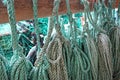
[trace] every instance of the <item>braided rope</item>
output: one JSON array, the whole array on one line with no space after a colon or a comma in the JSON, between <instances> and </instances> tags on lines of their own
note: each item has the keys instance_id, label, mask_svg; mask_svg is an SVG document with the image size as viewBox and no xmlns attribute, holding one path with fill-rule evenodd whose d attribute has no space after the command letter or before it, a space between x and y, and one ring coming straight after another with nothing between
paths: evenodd
<instances>
[{"instance_id":1,"label":"braided rope","mask_svg":"<svg viewBox=\"0 0 120 80\"><path fill-rule=\"evenodd\" d=\"M39 63L39 62L43 61L42 60L41 56L46 53L46 50L48 46L50 39L53 28L54 24L54 17L57 12L57 10L59 5L55 3L58 3L58 1L60 2L60 0L56 0L54 0L54 5L53 9L52 16L50 17L48 31L47 36L45 42L45 43L39 55L38 56L38 57L35 63L36 67Z\"/></svg>"},{"instance_id":2,"label":"braided rope","mask_svg":"<svg viewBox=\"0 0 120 80\"><path fill-rule=\"evenodd\" d=\"M85 9L84 9L90 22L95 29L101 32L106 33L106 31L99 27L93 19L91 13L90 14L89 2L87 0L83 0L83 2ZM96 21L97 21L97 20L96 19Z\"/></svg>"},{"instance_id":3,"label":"braided rope","mask_svg":"<svg viewBox=\"0 0 120 80\"><path fill-rule=\"evenodd\" d=\"M58 58L55 60L51 60L51 59L47 57L50 63L54 64L58 63L62 56L62 44L60 40L61 39L56 39L58 43L59 47L58 46L59 51L58 54L59 52ZM49 47L46 52L48 53L51 48ZM53 41L54 41L54 40L53 39Z\"/></svg>"},{"instance_id":4,"label":"braided rope","mask_svg":"<svg viewBox=\"0 0 120 80\"><path fill-rule=\"evenodd\" d=\"M39 31L38 18L38 10L37 6L39 6L37 4L38 0L32 0L33 2L33 6L34 18L34 22L35 26L34 24L35 28L34 26L37 38L37 46L38 44L37 56L38 58L38 54L40 51L41 46L40 41L40 37L39 33L40 29Z\"/></svg>"},{"instance_id":5,"label":"braided rope","mask_svg":"<svg viewBox=\"0 0 120 80\"><path fill-rule=\"evenodd\" d=\"M7 8L9 19L10 24L12 33L12 42L13 48L13 52L19 54L16 52L19 52L18 47L19 47L18 44L18 36L17 38L18 34L17 36L16 22L15 15L14 4L13 0L7 0Z\"/></svg>"},{"instance_id":6,"label":"braided rope","mask_svg":"<svg viewBox=\"0 0 120 80\"><path fill-rule=\"evenodd\" d=\"M67 12L68 18L69 16L70 26L69 37L71 37L72 36L73 38L72 34L73 30L72 29L73 18L72 17L72 13L70 9L70 7L69 0L66 0Z\"/></svg>"}]
</instances>

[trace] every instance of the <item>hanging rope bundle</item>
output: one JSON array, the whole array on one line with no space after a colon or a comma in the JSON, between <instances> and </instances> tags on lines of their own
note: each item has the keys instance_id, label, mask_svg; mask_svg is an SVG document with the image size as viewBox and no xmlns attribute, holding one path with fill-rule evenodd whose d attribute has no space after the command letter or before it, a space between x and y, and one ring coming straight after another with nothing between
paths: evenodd
<instances>
[{"instance_id":1,"label":"hanging rope bundle","mask_svg":"<svg viewBox=\"0 0 120 80\"><path fill-rule=\"evenodd\" d=\"M29 80L49 80L49 77L47 76L49 76L47 71L49 67L49 63L45 55L42 57L43 62L40 62L39 66L34 66L29 75Z\"/></svg>"},{"instance_id":2,"label":"hanging rope bundle","mask_svg":"<svg viewBox=\"0 0 120 80\"><path fill-rule=\"evenodd\" d=\"M88 25L88 21L92 24L93 28L95 28L97 30L104 32L104 30L100 29L102 28L97 27L97 20L95 21L93 20L89 9L89 5L88 1L84 0L83 1L84 7L85 7L84 11L85 23L83 30L82 40L81 38L80 40L84 43L80 45L84 47L80 48L82 49L84 54L87 55L88 61L89 59L90 69L87 74L83 74L86 75L88 75L86 76L88 77L84 76L84 80L86 77L86 80L88 79L91 80L98 80L98 52L95 41L94 42L95 34L93 36L92 34L93 38L91 36L90 32L89 28L92 27ZM97 12L96 13L97 15Z\"/></svg>"},{"instance_id":3,"label":"hanging rope bundle","mask_svg":"<svg viewBox=\"0 0 120 80\"><path fill-rule=\"evenodd\" d=\"M99 54L98 53L99 58L98 56L99 69L98 67L99 73L98 72L99 76L98 74L98 80L113 80L112 75L113 77L113 67L112 60L112 56L111 47L112 49L111 43L109 37L105 34L102 33L98 34L98 40L97 38L98 42L97 43Z\"/></svg>"},{"instance_id":4,"label":"hanging rope bundle","mask_svg":"<svg viewBox=\"0 0 120 80\"><path fill-rule=\"evenodd\" d=\"M88 73L92 75L90 76L89 74L90 79L93 80L97 80L98 78L98 51L95 44L94 40L91 38L89 37L91 36L87 36L83 38L84 48L85 51L84 51L88 58L89 58L91 68L90 66L90 73Z\"/></svg>"},{"instance_id":5,"label":"hanging rope bundle","mask_svg":"<svg viewBox=\"0 0 120 80\"><path fill-rule=\"evenodd\" d=\"M23 54L22 53L22 49L19 47L18 42L17 31L16 27L16 23L14 11L14 6L13 2L14 4L13 0L7 0L7 7L9 18L11 28L12 34L12 38L13 50L13 54L14 54L11 60L11 66L10 64L11 69L10 72L11 70L10 79L11 80L27 80L27 77L29 72L31 68L32 67L30 62L26 60Z\"/></svg>"},{"instance_id":6,"label":"hanging rope bundle","mask_svg":"<svg viewBox=\"0 0 120 80\"><path fill-rule=\"evenodd\" d=\"M7 70L8 64L6 59L0 54L0 80L8 80Z\"/></svg>"},{"instance_id":7,"label":"hanging rope bundle","mask_svg":"<svg viewBox=\"0 0 120 80\"><path fill-rule=\"evenodd\" d=\"M32 68L32 65L29 64L32 64L28 62L24 59L26 58L20 58L11 66L13 66L11 70L11 80L27 80L28 78L28 74Z\"/></svg>"},{"instance_id":8,"label":"hanging rope bundle","mask_svg":"<svg viewBox=\"0 0 120 80\"><path fill-rule=\"evenodd\" d=\"M87 56L80 48L80 46L76 45L74 46L73 46L72 50L71 63L71 76L72 76L71 80L75 80L73 79L77 80L80 79L84 80L88 80L89 79L90 80L89 76L88 78L88 73L90 70L90 62ZM85 76L86 74L86 78Z\"/></svg>"},{"instance_id":9,"label":"hanging rope bundle","mask_svg":"<svg viewBox=\"0 0 120 80\"><path fill-rule=\"evenodd\" d=\"M114 27L110 29L109 34L110 39L112 44L112 49L113 63L113 76L114 80L116 80L120 79L119 74L120 76L120 57L119 59L120 55L120 28L118 27Z\"/></svg>"},{"instance_id":10,"label":"hanging rope bundle","mask_svg":"<svg viewBox=\"0 0 120 80\"><path fill-rule=\"evenodd\" d=\"M87 21L84 27L85 28L86 28L84 33L83 31L83 33L82 37L83 35L82 39L79 40L82 40L82 44L79 44L83 46L82 47L81 49L83 50L82 53L84 53L84 56L85 54L88 59L88 61L89 65L87 65L91 67L90 68L88 72L89 73L83 74L88 76L89 77L84 76L84 78L91 80L97 80L98 78L98 51L95 43L93 39L91 38L90 33L88 29L88 26Z\"/></svg>"},{"instance_id":11,"label":"hanging rope bundle","mask_svg":"<svg viewBox=\"0 0 120 80\"><path fill-rule=\"evenodd\" d=\"M63 48L62 47L61 38L56 36L50 43L48 47L47 53L48 52L47 54L49 58L50 59L48 59L51 64L50 65L49 72L48 70L49 74L50 80L68 80L68 78L66 66L64 62L63 53L62 55L62 50Z\"/></svg>"},{"instance_id":12,"label":"hanging rope bundle","mask_svg":"<svg viewBox=\"0 0 120 80\"><path fill-rule=\"evenodd\" d=\"M31 80L49 80L48 77L47 70L49 66L48 60L47 59L45 55L45 54L41 55L40 58L43 60L39 62L40 63L36 65L38 66L34 66L30 73L29 78ZM37 60L39 57L40 49L40 44L41 46L40 42L39 31L38 19L37 12L38 11L37 8L37 3L38 1L37 0L33 0L33 6L34 18L35 30L37 37L37 44L38 48L37 53Z\"/></svg>"},{"instance_id":13,"label":"hanging rope bundle","mask_svg":"<svg viewBox=\"0 0 120 80\"><path fill-rule=\"evenodd\" d=\"M60 32L60 27L58 19L58 12L60 1L61 0L56 0L54 1L55 13L54 13L56 17L57 25L55 27L56 32L53 38L50 42L47 48L47 53L48 59L51 64L50 63L50 67L48 71L49 72L49 76L50 80L68 80L68 75L66 65L64 61L65 61L63 55L65 55L65 54L61 52L63 52L62 48L63 50L63 44L65 41L63 40L65 40L63 36L62 35L61 30Z\"/></svg>"},{"instance_id":14,"label":"hanging rope bundle","mask_svg":"<svg viewBox=\"0 0 120 80\"><path fill-rule=\"evenodd\" d=\"M70 71L70 75L69 78L70 76L69 80L74 80L83 79L84 80L85 79L84 74L85 76L90 69L90 63L88 58L84 52L79 48L81 47L77 45L77 40L76 42L77 36L77 31L76 33L77 28L76 28L74 19L72 18L72 14L70 9L69 0L66 0L66 2L68 13L70 24L70 32L69 30L70 34L70 38L69 38L71 41L70 46L71 46L70 50L71 48L70 52L72 52L64 56L67 56L71 59L69 59L70 61L71 67L66 67L69 68L70 68L71 73ZM86 79L89 79L87 76ZM69 54L71 56L68 56Z\"/></svg>"}]
</instances>

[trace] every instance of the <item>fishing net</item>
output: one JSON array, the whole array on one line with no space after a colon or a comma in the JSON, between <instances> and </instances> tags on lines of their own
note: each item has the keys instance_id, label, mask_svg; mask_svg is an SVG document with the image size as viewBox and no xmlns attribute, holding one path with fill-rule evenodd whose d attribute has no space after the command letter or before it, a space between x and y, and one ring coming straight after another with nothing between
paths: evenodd
<instances>
[{"instance_id":1,"label":"fishing net","mask_svg":"<svg viewBox=\"0 0 120 80\"><path fill-rule=\"evenodd\" d=\"M0 74L1 72L0 80L119 80L119 68L120 70L119 63L120 42L120 31L119 27L112 27L116 25L113 20L113 19L108 16L109 11L111 16L112 14L112 7L110 2L109 4L109 8L106 8L105 4L103 4L103 0L102 1L98 0L98 3L94 4L94 15L91 15L91 12L89 7L90 5L88 1L87 0L83 0L81 1L84 6L84 13L85 23L83 27L83 30L80 30L80 24L76 23L78 22L76 16L81 16L81 14L75 15L73 15L71 9L70 11L70 7L69 0L66 0L67 14L66 16L58 16L58 12L61 0L54 0L52 16L48 19L42 20L38 19L38 0L32 0L33 4L34 19L34 23L33 25L35 29L34 30L37 39L36 44L34 47L37 47L36 52L36 57L35 64L33 61L33 64L25 57L24 52L22 48L19 44L18 36L15 17L14 2L14 0L7 0L6 4L9 18L9 22L11 27L11 33L12 31L11 37L2 37L0 40L0 54L3 54L6 51L12 48L13 55L10 61L9 62L1 55L0 56ZM46 38L44 39L44 43L45 42L43 46L40 42L40 35L41 33L45 35L47 34ZM42 25L40 22L48 22L49 24ZM29 44L30 43L26 42L25 43L29 45ZM64 19L60 19L64 17L66 18ZM66 28L65 24L68 24ZM103 18L105 15L105 19ZM49 26L48 28L47 30L47 26ZM8 44L10 45L6 45L6 43ZM104 15L101 14L104 13ZM107 35L108 33L109 37ZM101 10L106 10L104 11Z\"/></svg>"}]
</instances>

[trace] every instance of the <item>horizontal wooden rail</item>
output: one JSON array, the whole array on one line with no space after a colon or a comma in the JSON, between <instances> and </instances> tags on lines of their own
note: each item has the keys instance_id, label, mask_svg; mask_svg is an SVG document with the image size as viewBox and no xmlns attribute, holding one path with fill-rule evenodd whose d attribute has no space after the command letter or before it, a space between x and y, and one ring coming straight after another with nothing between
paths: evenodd
<instances>
[{"instance_id":1,"label":"horizontal wooden rail","mask_svg":"<svg viewBox=\"0 0 120 80\"><path fill-rule=\"evenodd\" d=\"M17 21L24 20L32 19L33 17L32 2L32 0L13 0L15 1L14 5L15 3L15 11L16 19ZM38 0L38 13L39 17L46 17L51 15L53 7L53 1L55 0ZM70 0L71 11L74 13L79 12L84 10L84 6L80 4L80 0ZM1 0L0 1L0 23L4 23L8 22L8 16L6 8L1 1ZM66 13L66 5L65 0L61 0L60 8L59 10L59 14L63 14ZM90 4L90 8L92 8L94 1L98 1L96 0L89 0ZM118 6L118 5L119 4L115 5ZM104 0L106 1L108 0ZM118 1L120 0L116 0Z\"/></svg>"}]
</instances>

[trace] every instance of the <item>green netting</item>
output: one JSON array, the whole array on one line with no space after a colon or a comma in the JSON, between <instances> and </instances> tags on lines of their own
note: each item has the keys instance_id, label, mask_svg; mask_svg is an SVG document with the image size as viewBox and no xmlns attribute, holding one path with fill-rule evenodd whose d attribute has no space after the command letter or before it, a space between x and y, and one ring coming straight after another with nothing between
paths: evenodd
<instances>
[{"instance_id":1,"label":"green netting","mask_svg":"<svg viewBox=\"0 0 120 80\"><path fill-rule=\"evenodd\" d=\"M1 36L0 39L0 54L4 55L9 61L13 53L12 49L11 36L12 35L8 35L4 36Z\"/></svg>"},{"instance_id":2,"label":"green netting","mask_svg":"<svg viewBox=\"0 0 120 80\"><path fill-rule=\"evenodd\" d=\"M0 46L1 46L0 50L1 54L4 53L4 54L9 56L9 53L11 58L12 49L11 36L10 30L11 31L9 26L7 25L9 24L1 24L0 27L0 34L4 36L1 36L0 39ZM43 34L45 36L47 34L48 22L48 18L38 18L38 21L39 27L41 30L40 29L40 34ZM74 17L78 18L76 20L78 29L79 28L81 28L81 22L80 17L82 17L82 13L76 13ZM60 17L63 21L62 20L62 25L63 23L65 27L65 24L69 24L69 20L67 15L65 13L64 15L60 15ZM29 26L23 23L21 24L24 25L32 32L34 32L34 26L30 24L29 25ZM23 34L26 36L27 36L30 34L28 33ZM7 35L1 34L3 33L9 33ZM3 26L4 28L5 29L2 28ZM29 46L31 46L30 44Z\"/></svg>"}]
</instances>

